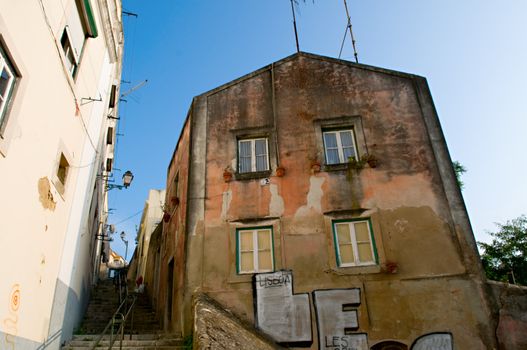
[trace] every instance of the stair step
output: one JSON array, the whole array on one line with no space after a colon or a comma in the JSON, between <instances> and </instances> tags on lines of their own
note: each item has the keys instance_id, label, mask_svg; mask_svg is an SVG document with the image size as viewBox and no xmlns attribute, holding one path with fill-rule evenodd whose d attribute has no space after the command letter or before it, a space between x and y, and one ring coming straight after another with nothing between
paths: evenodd
<instances>
[{"instance_id":1,"label":"stair step","mask_svg":"<svg viewBox=\"0 0 527 350\"><path fill-rule=\"evenodd\" d=\"M121 350L176 350L181 350L188 349L188 347L183 345L173 345L161 346L155 345L139 346L137 347L133 346L125 347L124 344ZM62 350L89 350L92 348L89 346L73 346L67 345L63 347L62 346ZM98 346L94 349L108 349L108 346ZM114 349L119 349L119 343L114 344Z\"/></svg>"},{"instance_id":2,"label":"stair step","mask_svg":"<svg viewBox=\"0 0 527 350\"><path fill-rule=\"evenodd\" d=\"M128 340L125 338L122 343L123 347L154 346L183 345L183 339L166 339L144 340ZM95 344L95 340L88 340L90 341L82 340L73 340L67 345L72 346L92 346ZM110 339L107 340L101 340L99 344L101 346L110 346ZM116 342L118 345L118 340Z\"/></svg>"},{"instance_id":3,"label":"stair step","mask_svg":"<svg viewBox=\"0 0 527 350\"><path fill-rule=\"evenodd\" d=\"M178 334L164 333L145 333L141 334L135 334L131 335L131 340L151 340L168 339L179 340L181 339ZM73 340L77 340L92 341L97 339L101 334L78 334L73 336ZM109 340L111 336L106 335L101 339L105 340ZM130 334L124 334L125 339L130 339Z\"/></svg>"}]
</instances>

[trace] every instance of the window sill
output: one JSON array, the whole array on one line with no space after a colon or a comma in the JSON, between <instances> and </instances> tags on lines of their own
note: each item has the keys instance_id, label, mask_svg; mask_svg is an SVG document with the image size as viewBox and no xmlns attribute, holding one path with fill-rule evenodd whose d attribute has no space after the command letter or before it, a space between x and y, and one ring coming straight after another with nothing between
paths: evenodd
<instances>
[{"instance_id":1,"label":"window sill","mask_svg":"<svg viewBox=\"0 0 527 350\"><path fill-rule=\"evenodd\" d=\"M327 164L323 165L321 170L327 172L337 171L341 171L348 170L349 168L348 163L340 163L336 164Z\"/></svg>"},{"instance_id":2,"label":"window sill","mask_svg":"<svg viewBox=\"0 0 527 350\"><path fill-rule=\"evenodd\" d=\"M255 274L237 274L233 276L232 275L230 279L229 277L228 283L231 284L250 283L252 283L253 275Z\"/></svg>"},{"instance_id":3,"label":"window sill","mask_svg":"<svg viewBox=\"0 0 527 350\"><path fill-rule=\"evenodd\" d=\"M333 267L324 271L327 273L331 273L337 275L352 275L373 274L382 272L381 265L364 265L362 266L349 266Z\"/></svg>"},{"instance_id":4,"label":"window sill","mask_svg":"<svg viewBox=\"0 0 527 350\"><path fill-rule=\"evenodd\" d=\"M249 180L265 178L270 176L271 174L271 170L267 170L267 171L254 172L242 173L236 173L235 176L235 180Z\"/></svg>"}]
</instances>

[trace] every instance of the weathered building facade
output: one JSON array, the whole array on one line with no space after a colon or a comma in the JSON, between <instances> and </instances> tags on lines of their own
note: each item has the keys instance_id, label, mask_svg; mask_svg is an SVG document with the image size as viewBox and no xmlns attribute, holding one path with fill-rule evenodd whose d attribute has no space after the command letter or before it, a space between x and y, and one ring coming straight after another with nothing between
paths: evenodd
<instances>
[{"instance_id":1,"label":"weathered building facade","mask_svg":"<svg viewBox=\"0 0 527 350\"><path fill-rule=\"evenodd\" d=\"M102 251L100 238L106 233L107 201L107 179L111 179L123 49L123 35L120 0L52 0L48 1L0 1L0 196L0 274L2 278L0 285L0 349L59 349L63 341L69 338L83 316L92 285L97 278Z\"/></svg>"},{"instance_id":2,"label":"weathered building facade","mask_svg":"<svg viewBox=\"0 0 527 350\"><path fill-rule=\"evenodd\" d=\"M204 293L281 344L324 349L482 349L497 347L486 285L470 224L426 80L421 77L300 52L194 98L167 173L167 205L169 212L158 247L159 282L154 294L158 311L163 315L166 329L188 334L192 331L192 295Z\"/></svg>"},{"instance_id":3,"label":"weathered building facade","mask_svg":"<svg viewBox=\"0 0 527 350\"><path fill-rule=\"evenodd\" d=\"M136 238L137 245L133 257L133 267L130 268L129 273L129 278L135 280L141 276L144 278L148 261L151 258L148 253L151 237L156 228L161 222L165 205L165 190L157 190L153 189L148 191L148 196L144 206L140 223Z\"/></svg>"}]
</instances>

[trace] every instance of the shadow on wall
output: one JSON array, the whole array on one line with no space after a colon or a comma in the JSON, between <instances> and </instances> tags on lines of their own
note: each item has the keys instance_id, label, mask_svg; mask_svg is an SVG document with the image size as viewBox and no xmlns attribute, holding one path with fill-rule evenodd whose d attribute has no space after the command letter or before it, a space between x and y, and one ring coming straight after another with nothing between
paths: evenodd
<instances>
[{"instance_id":1,"label":"shadow on wall","mask_svg":"<svg viewBox=\"0 0 527 350\"><path fill-rule=\"evenodd\" d=\"M75 328L80 325L89 301L89 287L85 284L82 285L80 296L77 296L73 289L66 285L61 280L57 279L54 299L53 302L52 312L48 337L45 342L38 347L37 350L48 349L59 349L62 343L70 339Z\"/></svg>"},{"instance_id":2,"label":"shadow on wall","mask_svg":"<svg viewBox=\"0 0 527 350\"><path fill-rule=\"evenodd\" d=\"M33 341L14 335L5 333L0 331L0 349L4 350L26 350L43 349L43 345Z\"/></svg>"}]
</instances>

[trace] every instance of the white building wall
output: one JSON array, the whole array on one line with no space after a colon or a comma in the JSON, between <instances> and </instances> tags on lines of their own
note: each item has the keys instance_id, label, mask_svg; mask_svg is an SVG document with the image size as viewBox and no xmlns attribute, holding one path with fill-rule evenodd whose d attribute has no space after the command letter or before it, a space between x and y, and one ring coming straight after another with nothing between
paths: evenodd
<instances>
[{"instance_id":1,"label":"white building wall","mask_svg":"<svg viewBox=\"0 0 527 350\"><path fill-rule=\"evenodd\" d=\"M138 242L137 251L137 262L138 266L137 271L137 277L141 276L145 277L145 271L147 263L148 249L151 236L157 225L161 222L163 215L163 209L165 202L165 190L159 190L151 189L149 192L144 208L139 230L137 237Z\"/></svg>"},{"instance_id":2,"label":"white building wall","mask_svg":"<svg viewBox=\"0 0 527 350\"><path fill-rule=\"evenodd\" d=\"M46 349L58 349L61 341L67 339L82 316L91 285L94 246L93 225L103 225L106 198L100 170L105 161L107 150L105 138L108 125L115 122L107 118L110 86L120 81L122 45L118 48L119 60L111 61L103 23L98 0L91 0L99 36L86 39L76 79L72 79L66 69L60 39L70 7L74 5L74 0L20 1L0 0L0 40L20 75L4 130L0 137L0 273L2 280L0 288L0 324L0 349L35 349L46 342ZM58 163L61 151L65 154L70 165L63 194L56 184ZM95 184L97 184L97 220L89 215ZM89 103L81 99L89 97L103 100ZM115 29L122 30L121 22L113 24Z\"/></svg>"}]
</instances>

